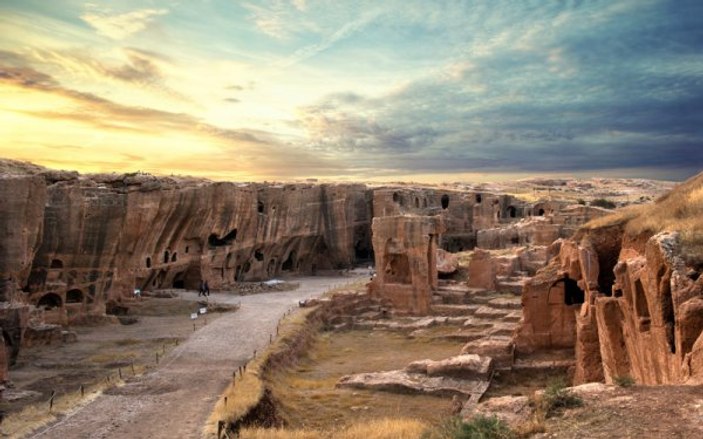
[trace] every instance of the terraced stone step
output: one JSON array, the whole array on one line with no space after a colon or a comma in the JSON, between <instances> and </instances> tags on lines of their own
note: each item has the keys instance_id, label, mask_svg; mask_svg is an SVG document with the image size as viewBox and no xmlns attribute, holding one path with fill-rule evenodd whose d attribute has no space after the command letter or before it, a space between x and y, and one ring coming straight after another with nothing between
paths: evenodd
<instances>
[{"instance_id":1,"label":"terraced stone step","mask_svg":"<svg viewBox=\"0 0 703 439\"><path fill-rule=\"evenodd\" d=\"M488 301L487 304L495 308L507 309L514 310L520 310L522 306L521 303L521 297L498 297Z\"/></svg>"},{"instance_id":2,"label":"terraced stone step","mask_svg":"<svg viewBox=\"0 0 703 439\"><path fill-rule=\"evenodd\" d=\"M503 322L518 323L521 321L522 317L522 310L518 310L516 311L512 311L504 317L502 319Z\"/></svg>"},{"instance_id":3,"label":"terraced stone step","mask_svg":"<svg viewBox=\"0 0 703 439\"><path fill-rule=\"evenodd\" d=\"M474 304L433 304L430 308L432 314L436 315L447 316L471 316L481 306Z\"/></svg>"},{"instance_id":4,"label":"terraced stone step","mask_svg":"<svg viewBox=\"0 0 703 439\"><path fill-rule=\"evenodd\" d=\"M472 314L476 317L495 320L501 320L511 312L505 309L500 308L496 308L489 305L485 305L480 307Z\"/></svg>"}]
</instances>

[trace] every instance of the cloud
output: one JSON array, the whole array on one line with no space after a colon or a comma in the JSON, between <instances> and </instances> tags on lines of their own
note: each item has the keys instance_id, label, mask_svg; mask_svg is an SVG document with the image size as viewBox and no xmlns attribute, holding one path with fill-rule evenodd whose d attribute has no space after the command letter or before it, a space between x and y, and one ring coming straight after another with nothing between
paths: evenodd
<instances>
[{"instance_id":1,"label":"cloud","mask_svg":"<svg viewBox=\"0 0 703 439\"><path fill-rule=\"evenodd\" d=\"M231 97L229 98L224 98L223 101L230 103L238 103L242 102L240 100L236 98L231 98Z\"/></svg>"},{"instance_id":2,"label":"cloud","mask_svg":"<svg viewBox=\"0 0 703 439\"><path fill-rule=\"evenodd\" d=\"M81 19L92 27L100 34L115 40L121 40L145 29L157 17L168 13L168 9L141 9L120 14L115 14L110 11L100 11L93 7L88 11L81 15Z\"/></svg>"},{"instance_id":3,"label":"cloud","mask_svg":"<svg viewBox=\"0 0 703 439\"><path fill-rule=\"evenodd\" d=\"M34 111L26 113L41 118L59 120L70 120L91 124L98 128L142 132L156 132L160 130L170 130L188 132L216 137L227 140L262 144L267 142L251 132L225 129L208 124L197 118L188 114L163 111L145 107L123 105L96 95L63 87L51 76L27 67L17 68L0 65L0 83L59 96L71 100L74 104L71 108L51 111Z\"/></svg>"},{"instance_id":4,"label":"cloud","mask_svg":"<svg viewBox=\"0 0 703 439\"><path fill-rule=\"evenodd\" d=\"M146 84L153 83L162 79L162 74L157 64L152 60L150 56L145 56L145 52L136 51L132 49L126 49L125 52L128 59L127 63L117 67L109 67L100 65L104 73L117 79L138 84Z\"/></svg>"}]
</instances>

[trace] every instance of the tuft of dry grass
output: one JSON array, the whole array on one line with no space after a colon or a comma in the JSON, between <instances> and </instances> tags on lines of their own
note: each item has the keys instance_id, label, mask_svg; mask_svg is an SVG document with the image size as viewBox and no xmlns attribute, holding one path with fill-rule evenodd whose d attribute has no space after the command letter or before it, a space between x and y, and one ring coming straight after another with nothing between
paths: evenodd
<instances>
[{"instance_id":1,"label":"tuft of dry grass","mask_svg":"<svg viewBox=\"0 0 703 439\"><path fill-rule=\"evenodd\" d=\"M405 438L409 439L420 438L427 429L427 425L414 419L400 418L383 418L352 425L340 431L322 431L306 429L291 430L283 429L245 429L240 432L240 439L325 439L333 437L339 439L390 439Z\"/></svg>"},{"instance_id":2,"label":"tuft of dry grass","mask_svg":"<svg viewBox=\"0 0 703 439\"><path fill-rule=\"evenodd\" d=\"M307 322L307 316L317 308L312 307L300 310L282 321L279 331L279 336L260 354L246 365L246 371L241 375L237 375L223 393L216 404L205 427L205 434L216 435L218 421L224 421L230 423L242 417L251 409L257 405L264 395L265 387L262 378L265 366L272 355L285 351L297 334L305 329Z\"/></svg>"}]
</instances>

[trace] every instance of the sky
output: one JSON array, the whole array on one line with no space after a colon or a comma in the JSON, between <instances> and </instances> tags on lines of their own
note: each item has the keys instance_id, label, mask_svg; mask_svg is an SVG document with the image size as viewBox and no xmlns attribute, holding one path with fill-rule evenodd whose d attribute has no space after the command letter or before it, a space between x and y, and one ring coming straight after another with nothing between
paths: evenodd
<instances>
[{"instance_id":1,"label":"sky","mask_svg":"<svg viewBox=\"0 0 703 439\"><path fill-rule=\"evenodd\" d=\"M703 0L524 0L426 1L266 0L123 0L119 1L35 0L0 0L0 157L27 160L44 166L88 172L148 172L158 174L188 174L220 180L255 181L311 178L364 181L456 181L512 179L535 175L633 177L682 180L703 170Z\"/></svg>"}]
</instances>

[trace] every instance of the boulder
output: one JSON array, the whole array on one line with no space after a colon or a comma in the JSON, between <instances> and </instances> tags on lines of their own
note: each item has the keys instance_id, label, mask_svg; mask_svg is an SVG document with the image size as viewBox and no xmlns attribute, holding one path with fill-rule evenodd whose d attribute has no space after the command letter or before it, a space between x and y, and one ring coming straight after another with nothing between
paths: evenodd
<instances>
[{"instance_id":1,"label":"boulder","mask_svg":"<svg viewBox=\"0 0 703 439\"><path fill-rule=\"evenodd\" d=\"M438 248L436 251L436 258L437 272L443 274L451 274L457 271L458 265L458 260L455 254L453 254L442 249Z\"/></svg>"}]
</instances>

